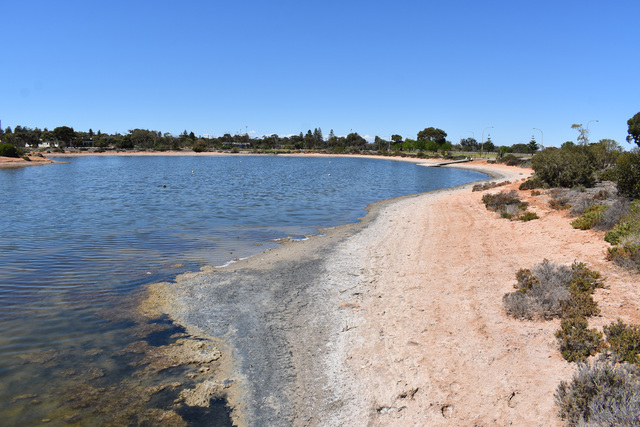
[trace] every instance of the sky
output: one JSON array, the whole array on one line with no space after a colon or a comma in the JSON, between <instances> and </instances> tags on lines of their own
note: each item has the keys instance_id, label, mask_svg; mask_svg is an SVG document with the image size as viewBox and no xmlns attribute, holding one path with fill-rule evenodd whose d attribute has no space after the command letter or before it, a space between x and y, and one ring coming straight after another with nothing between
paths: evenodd
<instances>
[{"instance_id":1,"label":"sky","mask_svg":"<svg viewBox=\"0 0 640 427\"><path fill-rule=\"evenodd\" d=\"M0 117L2 128L20 126L47 128L70 126L76 130L115 133L138 128L178 134L185 130L202 136L250 132L253 136L295 134L319 127L326 136L332 129L337 136L355 132L372 139L376 135L388 140L394 133L410 139L427 126L443 129L454 144L468 136L502 145L530 142L532 136L545 146L558 146L579 136L571 124L589 125L591 142L611 138L627 149L627 120L640 111L638 23L640 4L637 0L584 1L405 1L279 1L166 1L162 0L60 1L9 0L3 3L0 30Z\"/></svg>"}]
</instances>

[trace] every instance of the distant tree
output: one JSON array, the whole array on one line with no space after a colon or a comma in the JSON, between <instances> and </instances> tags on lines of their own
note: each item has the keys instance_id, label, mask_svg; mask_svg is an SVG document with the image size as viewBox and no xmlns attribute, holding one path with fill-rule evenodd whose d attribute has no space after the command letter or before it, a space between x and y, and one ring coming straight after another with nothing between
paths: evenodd
<instances>
[{"instance_id":1,"label":"distant tree","mask_svg":"<svg viewBox=\"0 0 640 427\"><path fill-rule=\"evenodd\" d=\"M60 126L62 127L57 127L53 129L53 133L56 139L63 142L67 146L71 146L72 142L75 137L75 132L73 128L66 126Z\"/></svg>"},{"instance_id":2,"label":"distant tree","mask_svg":"<svg viewBox=\"0 0 640 427\"><path fill-rule=\"evenodd\" d=\"M197 140L196 139L195 135L193 131L192 130L189 134L189 139L191 139L193 141Z\"/></svg>"},{"instance_id":3,"label":"distant tree","mask_svg":"<svg viewBox=\"0 0 640 427\"><path fill-rule=\"evenodd\" d=\"M315 142L319 145L323 145L324 141L323 133L322 132L321 128L315 128L313 134Z\"/></svg>"},{"instance_id":4,"label":"distant tree","mask_svg":"<svg viewBox=\"0 0 640 427\"><path fill-rule=\"evenodd\" d=\"M571 141L565 141L561 146L561 148L569 148L575 146L575 145L576 144Z\"/></svg>"},{"instance_id":5,"label":"distant tree","mask_svg":"<svg viewBox=\"0 0 640 427\"><path fill-rule=\"evenodd\" d=\"M391 136L391 142L392 140L394 144L401 143L403 140L402 136L397 134L395 134Z\"/></svg>"},{"instance_id":6,"label":"distant tree","mask_svg":"<svg viewBox=\"0 0 640 427\"><path fill-rule=\"evenodd\" d=\"M596 157L601 168L605 169L615 164L618 157L622 151L620 146L615 140L609 139L601 139L599 142L590 144L590 148Z\"/></svg>"},{"instance_id":7,"label":"distant tree","mask_svg":"<svg viewBox=\"0 0 640 427\"><path fill-rule=\"evenodd\" d=\"M577 142L581 145L585 146L589 144L589 130L583 127L582 124L572 124L571 128L576 130L579 132L579 136L577 138Z\"/></svg>"},{"instance_id":8,"label":"distant tree","mask_svg":"<svg viewBox=\"0 0 640 427\"><path fill-rule=\"evenodd\" d=\"M528 144L528 148L529 150L532 154L536 152L539 148L539 146L535 139L535 136L532 136L532 138Z\"/></svg>"},{"instance_id":9,"label":"distant tree","mask_svg":"<svg viewBox=\"0 0 640 427\"><path fill-rule=\"evenodd\" d=\"M462 150L465 151L475 151L478 149L479 143L474 139L476 138L466 138L462 139L461 137L460 141L460 145Z\"/></svg>"},{"instance_id":10,"label":"distant tree","mask_svg":"<svg viewBox=\"0 0 640 427\"><path fill-rule=\"evenodd\" d=\"M491 138L492 137L488 136L487 141L485 141L482 147L482 150L485 152L491 152L495 151L495 146L493 142L492 143Z\"/></svg>"},{"instance_id":11,"label":"distant tree","mask_svg":"<svg viewBox=\"0 0 640 427\"><path fill-rule=\"evenodd\" d=\"M628 127L628 135L626 139L629 143L633 142L640 147L640 111L627 121Z\"/></svg>"},{"instance_id":12,"label":"distant tree","mask_svg":"<svg viewBox=\"0 0 640 427\"><path fill-rule=\"evenodd\" d=\"M511 151L515 153L523 153L521 154L527 153L529 152L529 148L528 144L518 143L517 144L513 144L511 147Z\"/></svg>"},{"instance_id":13,"label":"distant tree","mask_svg":"<svg viewBox=\"0 0 640 427\"><path fill-rule=\"evenodd\" d=\"M432 127L430 127L418 132L417 137L418 140L431 141L435 142L439 146L445 143L446 139L447 133L440 129Z\"/></svg>"}]
</instances>

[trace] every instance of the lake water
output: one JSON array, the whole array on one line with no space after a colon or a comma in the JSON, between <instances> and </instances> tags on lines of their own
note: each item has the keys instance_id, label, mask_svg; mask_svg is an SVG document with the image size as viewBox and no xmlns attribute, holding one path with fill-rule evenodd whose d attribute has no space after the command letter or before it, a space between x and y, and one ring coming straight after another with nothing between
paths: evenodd
<instances>
[{"instance_id":1,"label":"lake water","mask_svg":"<svg viewBox=\"0 0 640 427\"><path fill-rule=\"evenodd\" d=\"M161 387L172 380L188 387L183 367L151 372L138 346L142 341L149 347L168 344L171 335L182 331L166 319L142 320L135 312L142 286L159 281L171 281L176 275L206 265L223 265L234 259L250 256L278 245L274 240L286 237L297 238L316 233L320 229L355 221L364 214L366 205L379 200L453 186L486 178L484 174L467 170L423 167L410 163L376 159L260 156L214 157L111 157L59 158L64 164L0 170L0 417L5 425L93 425L152 424L153 415L170 408L181 387ZM218 425L226 425L224 402L218 402L209 409L174 408L177 412L193 426L205 418L219 417Z\"/></svg>"}]
</instances>

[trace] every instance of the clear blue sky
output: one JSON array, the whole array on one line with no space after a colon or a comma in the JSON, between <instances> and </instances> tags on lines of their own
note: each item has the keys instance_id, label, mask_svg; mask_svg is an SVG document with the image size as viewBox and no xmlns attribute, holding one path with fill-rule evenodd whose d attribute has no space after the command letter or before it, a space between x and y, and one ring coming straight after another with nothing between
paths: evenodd
<instances>
[{"instance_id":1,"label":"clear blue sky","mask_svg":"<svg viewBox=\"0 0 640 427\"><path fill-rule=\"evenodd\" d=\"M320 127L326 136L332 128L337 136L351 132L387 138L394 133L415 139L417 132L431 125L445 130L454 144L462 137L490 138L498 145L526 144L534 134L539 143L544 131L544 145L558 145L579 135L570 126L575 123L589 124L592 141L610 137L626 148L627 120L640 110L639 1L427 1L169 1L53 1L7 0L0 9L3 17L0 27L0 118L3 127L19 125L33 127L71 126L76 130L126 133L129 129L142 128L177 134L186 129L200 135L248 132L285 135Z\"/></svg>"}]
</instances>

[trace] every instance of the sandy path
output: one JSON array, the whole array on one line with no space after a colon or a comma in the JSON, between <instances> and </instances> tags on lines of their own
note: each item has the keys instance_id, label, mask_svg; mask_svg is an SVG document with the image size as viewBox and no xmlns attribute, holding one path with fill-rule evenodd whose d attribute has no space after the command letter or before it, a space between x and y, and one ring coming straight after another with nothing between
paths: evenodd
<instances>
[{"instance_id":1,"label":"sandy path","mask_svg":"<svg viewBox=\"0 0 640 427\"><path fill-rule=\"evenodd\" d=\"M505 315L500 302L504 294L512 291L517 269L530 267L545 259L570 265L574 260L584 261L607 277L610 290L601 291L598 297L604 316L593 320L592 325L601 326L622 315L627 320L637 320L638 300L634 295L632 278L604 260L606 244L598 233L573 230L564 212L550 211L543 197L531 206L542 218L531 222L508 221L485 209L481 201L482 193L464 190L423 196L402 201L385 208L371 226L352 239L337 254L362 249L357 263L364 268L364 281L343 301L354 304L349 321L355 327L348 331L345 368L360 384L358 408L366 408L367 419L343 419L348 425L535 425L542 426L561 425L552 396L559 382L570 378L574 367L562 360L553 334L560 322L537 322L513 320ZM512 178L522 178L506 170L502 171ZM517 188L517 184L488 191Z\"/></svg>"}]
</instances>

